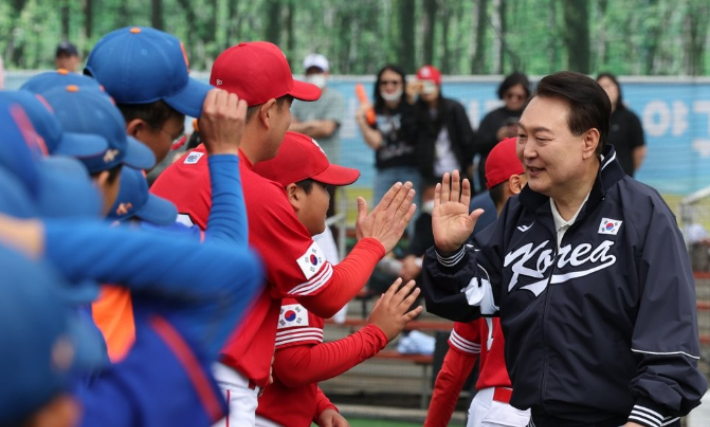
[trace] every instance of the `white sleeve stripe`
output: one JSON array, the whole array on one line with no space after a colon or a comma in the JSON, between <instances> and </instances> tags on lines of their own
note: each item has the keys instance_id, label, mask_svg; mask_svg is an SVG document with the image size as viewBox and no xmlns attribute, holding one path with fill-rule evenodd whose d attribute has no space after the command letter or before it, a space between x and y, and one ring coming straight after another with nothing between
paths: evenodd
<instances>
[{"instance_id":1,"label":"white sleeve stripe","mask_svg":"<svg viewBox=\"0 0 710 427\"><path fill-rule=\"evenodd\" d=\"M680 418L681 417L677 417L670 419L671 418L666 418L667 420L662 423L661 426L666 426L675 422L676 420L677 422Z\"/></svg>"},{"instance_id":2,"label":"white sleeve stripe","mask_svg":"<svg viewBox=\"0 0 710 427\"><path fill-rule=\"evenodd\" d=\"M466 353L475 354L480 354L480 346L476 347L472 346L469 346L458 341L456 336L452 335L451 336L449 340L449 341L453 346Z\"/></svg>"},{"instance_id":3,"label":"white sleeve stripe","mask_svg":"<svg viewBox=\"0 0 710 427\"><path fill-rule=\"evenodd\" d=\"M454 330L453 331L452 329L451 338L456 340L462 344L469 347L478 348L480 349L480 344L474 342L466 339L459 334Z\"/></svg>"},{"instance_id":4,"label":"white sleeve stripe","mask_svg":"<svg viewBox=\"0 0 710 427\"><path fill-rule=\"evenodd\" d=\"M323 333L317 333L313 332L311 333L295 334L281 337L276 339L275 341L278 342L296 338L314 337L322 340L323 338Z\"/></svg>"},{"instance_id":5,"label":"white sleeve stripe","mask_svg":"<svg viewBox=\"0 0 710 427\"><path fill-rule=\"evenodd\" d=\"M437 251L436 253L438 262L442 265L446 267L452 267L462 260L465 254L465 246L463 246L458 252L448 257L441 256Z\"/></svg>"},{"instance_id":6,"label":"white sleeve stripe","mask_svg":"<svg viewBox=\"0 0 710 427\"><path fill-rule=\"evenodd\" d=\"M333 272L332 266L328 263L322 274L317 275L318 280L312 283L305 283L298 286L292 289L289 293L291 295L307 295L318 289L328 282L332 276Z\"/></svg>"},{"instance_id":7,"label":"white sleeve stripe","mask_svg":"<svg viewBox=\"0 0 710 427\"><path fill-rule=\"evenodd\" d=\"M636 414L632 413L628 418L629 421L635 421L640 422L645 425L650 425L654 427L661 427L661 422L640 416Z\"/></svg>"},{"instance_id":8,"label":"white sleeve stripe","mask_svg":"<svg viewBox=\"0 0 710 427\"><path fill-rule=\"evenodd\" d=\"M288 340L279 341L275 343L275 347L277 347L296 342L310 342L314 341L318 343L322 343L324 338L320 337L301 337L299 338L295 338Z\"/></svg>"},{"instance_id":9,"label":"white sleeve stripe","mask_svg":"<svg viewBox=\"0 0 710 427\"><path fill-rule=\"evenodd\" d=\"M632 348L631 347L631 351L636 353L653 355L660 356L671 356L682 355L699 361L700 357L696 356L690 354L683 351L665 352L656 352L640 350Z\"/></svg>"},{"instance_id":10,"label":"white sleeve stripe","mask_svg":"<svg viewBox=\"0 0 710 427\"><path fill-rule=\"evenodd\" d=\"M302 334L313 333L323 334L323 329L315 328L300 328L296 327L296 328L288 330L283 330L276 333L276 340L283 336L290 336Z\"/></svg>"},{"instance_id":11,"label":"white sleeve stripe","mask_svg":"<svg viewBox=\"0 0 710 427\"><path fill-rule=\"evenodd\" d=\"M632 413L635 412L646 413L650 416L654 418L658 419L658 421L662 421L664 417L659 413L648 408L644 407L640 405L634 405L633 410L632 408Z\"/></svg>"},{"instance_id":12,"label":"white sleeve stripe","mask_svg":"<svg viewBox=\"0 0 710 427\"><path fill-rule=\"evenodd\" d=\"M301 289L309 286L319 281L329 270L332 271L332 265L327 261L322 269L314 276L309 280L294 287L290 292L295 292Z\"/></svg>"},{"instance_id":13,"label":"white sleeve stripe","mask_svg":"<svg viewBox=\"0 0 710 427\"><path fill-rule=\"evenodd\" d=\"M633 410L632 409L630 416L637 417L651 423L655 424L660 425L661 421L661 420L654 417L648 414L639 411Z\"/></svg>"}]
</instances>

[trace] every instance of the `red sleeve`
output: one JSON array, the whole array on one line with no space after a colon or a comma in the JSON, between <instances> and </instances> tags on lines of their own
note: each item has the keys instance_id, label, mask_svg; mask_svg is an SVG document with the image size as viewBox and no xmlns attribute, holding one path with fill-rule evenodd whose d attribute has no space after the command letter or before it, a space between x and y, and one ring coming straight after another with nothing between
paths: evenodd
<instances>
[{"instance_id":1,"label":"red sleeve","mask_svg":"<svg viewBox=\"0 0 710 427\"><path fill-rule=\"evenodd\" d=\"M446 427L449 423L460 393L466 380L474 366L478 355L464 353L457 351L448 351L443 362L442 368L437 376L432 397L424 427Z\"/></svg>"},{"instance_id":2,"label":"red sleeve","mask_svg":"<svg viewBox=\"0 0 710 427\"><path fill-rule=\"evenodd\" d=\"M480 323L483 319L479 319L474 321L466 323L456 322L452 331L448 342L451 349L464 354L473 355L477 356L481 351L480 343L482 339L480 332Z\"/></svg>"},{"instance_id":3,"label":"red sleeve","mask_svg":"<svg viewBox=\"0 0 710 427\"><path fill-rule=\"evenodd\" d=\"M316 408L314 416L312 421L317 424L318 419L323 412L327 409L332 409L339 412L337 407L333 404L331 402L327 396L323 392L319 387L317 387L316 396Z\"/></svg>"},{"instance_id":4,"label":"red sleeve","mask_svg":"<svg viewBox=\"0 0 710 427\"><path fill-rule=\"evenodd\" d=\"M363 238L355 246L349 255L342 261L334 267L332 276L321 291L315 295L298 297L298 301L308 310L323 318L329 318L336 314L342 307L355 297L366 284L376 265L385 254L384 248L380 242L373 238Z\"/></svg>"},{"instance_id":5,"label":"red sleeve","mask_svg":"<svg viewBox=\"0 0 710 427\"><path fill-rule=\"evenodd\" d=\"M309 346L305 345L279 349L275 352L275 358L273 366L274 374L287 387L299 387L333 378L375 355L387 345L387 338L381 330L374 325L368 325L359 331L338 341Z\"/></svg>"}]
</instances>

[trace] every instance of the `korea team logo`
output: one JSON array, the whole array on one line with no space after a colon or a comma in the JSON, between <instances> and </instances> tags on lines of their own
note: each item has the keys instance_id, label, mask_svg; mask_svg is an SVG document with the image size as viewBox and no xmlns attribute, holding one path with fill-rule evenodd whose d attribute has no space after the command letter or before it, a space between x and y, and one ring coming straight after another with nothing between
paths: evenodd
<instances>
[{"instance_id":1,"label":"korea team logo","mask_svg":"<svg viewBox=\"0 0 710 427\"><path fill-rule=\"evenodd\" d=\"M279 329L301 326L308 326L309 324L307 310L299 304L282 305L279 317L278 328Z\"/></svg>"},{"instance_id":2,"label":"korea team logo","mask_svg":"<svg viewBox=\"0 0 710 427\"><path fill-rule=\"evenodd\" d=\"M184 160L184 164L196 164L204 154L205 153L197 152L193 152L189 154L188 155Z\"/></svg>"},{"instance_id":3,"label":"korea team logo","mask_svg":"<svg viewBox=\"0 0 710 427\"><path fill-rule=\"evenodd\" d=\"M600 234L613 235L617 235L618 232L623 222L619 220L610 219L606 218L602 218L598 233Z\"/></svg>"},{"instance_id":4,"label":"korea team logo","mask_svg":"<svg viewBox=\"0 0 710 427\"><path fill-rule=\"evenodd\" d=\"M306 252L298 258L297 263L307 279L311 279L320 269L325 262L325 258L322 251L316 242L313 242Z\"/></svg>"}]
</instances>

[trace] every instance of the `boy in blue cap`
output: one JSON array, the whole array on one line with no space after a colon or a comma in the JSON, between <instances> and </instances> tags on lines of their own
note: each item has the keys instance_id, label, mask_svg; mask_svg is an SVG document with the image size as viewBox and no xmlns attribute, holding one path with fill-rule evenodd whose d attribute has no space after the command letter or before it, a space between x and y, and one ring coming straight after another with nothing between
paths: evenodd
<instances>
[{"instance_id":1,"label":"boy in blue cap","mask_svg":"<svg viewBox=\"0 0 710 427\"><path fill-rule=\"evenodd\" d=\"M128 134L146 144L154 153L158 163L165 159L173 143L183 136L185 115L200 118L205 97L212 87L189 77L188 61L182 43L172 35L152 28L135 26L118 29L105 35L94 47L88 58L85 73L95 78L115 100L127 123L126 130Z\"/></svg>"}]
</instances>

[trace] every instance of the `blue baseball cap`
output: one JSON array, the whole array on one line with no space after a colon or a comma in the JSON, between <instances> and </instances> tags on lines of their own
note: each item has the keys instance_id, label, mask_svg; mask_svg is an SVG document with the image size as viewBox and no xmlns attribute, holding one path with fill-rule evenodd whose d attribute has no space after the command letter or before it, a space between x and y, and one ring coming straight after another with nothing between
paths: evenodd
<instances>
[{"instance_id":1,"label":"blue baseball cap","mask_svg":"<svg viewBox=\"0 0 710 427\"><path fill-rule=\"evenodd\" d=\"M36 75L25 82L19 89L24 90L34 93L42 94L57 87L65 87L68 85L72 85L89 89L103 90L99 82L87 76L82 75L70 72L64 69L59 69L55 71L46 72Z\"/></svg>"},{"instance_id":2,"label":"blue baseball cap","mask_svg":"<svg viewBox=\"0 0 710 427\"><path fill-rule=\"evenodd\" d=\"M204 100L212 86L189 77L188 60L182 44L179 39L170 34L149 27L126 27L108 33L95 45L88 58L85 71L96 79L115 100L119 104L145 104L162 100L176 110L186 115L199 118Z\"/></svg>"},{"instance_id":3,"label":"blue baseball cap","mask_svg":"<svg viewBox=\"0 0 710 427\"><path fill-rule=\"evenodd\" d=\"M34 262L12 250L0 245L0 267L3 272L3 279L0 283L0 358L0 376L4 385L0 388L0 425L11 425L18 424L68 388L73 374L81 370L80 363L98 363L95 357L100 357L101 343L96 342L96 335L88 333L88 325L78 320L66 306L60 287L68 285L45 264Z\"/></svg>"},{"instance_id":4,"label":"blue baseball cap","mask_svg":"<svg viewBox=\"0 0 710 427\"><path fill-rule=\"evenodd\" d=\"M39 161L37 165L40 177L40 191L36 200L37 210L40 217L47 218L75 218L82 217L99 218L102 213L103 204L101 196L94 185L88 172L81 162L72 158L60 156L52 156Z\"/></svg>"},{"instance_id":5,"label":"blue baseball cap","mask_svg":"<svg viewBox=\"0 0 710 427\"><path fill-rule=\"evenodd\" d=\"M0 165L15 176L23 185L32 198L38 196L40 189L40 177L34 162L46 153L46 148L36 132L23 108L18 104L7 99L0 98L0 131L2 135L0 142Z\"/></svg>"},{"instance_id":6,"label":"blue baseball cap","mask_svg":"<svg viewBox=\"0 0 710 427\"><path fill-rule=\"evenodd\" d=\"M107 96L94 90L88 90L72 85L55 88L43 94L46 100L55 112L55 115L65 132L94 135L102 137L107 143L108 148L97 155L78 158L92 174L111 169L119 164L123 164L139 169L151 169L155 164L155 157L152 151L146 146L133 138L126 135L125 122L120 112Z\"/></svg>"},{"instance_id":7,"label":"blue baseball cap","mask_svg":"<svg viewBox=\"0 0 710 427\"><path fill-rule=\"evenodd\" d=\"M109 212L107 218L120 221L124 221L134 217L136 217L146 222L158 225L168 225L175 222L178 214L177 209L174 204L167 200L149 193L147 181L142 172L131 168L124 168L121 172L119 193L115 203Z\"/></svg>"},{"instance_id":8,"label":"blue baseball cap","mask_svg":"<svg viewBox=\"0 0 710 427\"><path fill-rule=\"evenodd\" d=\"M40 94L34 94L28 91L0 91L0 98L5 98L15 102L22 106L29 118L35 130L43 140L50 154L58 154L76 157L92 156L104 152L108 147L107 142L98 135L63 132L60 124L54 115L49 105Z\"/></svg>"}]
</instances>

